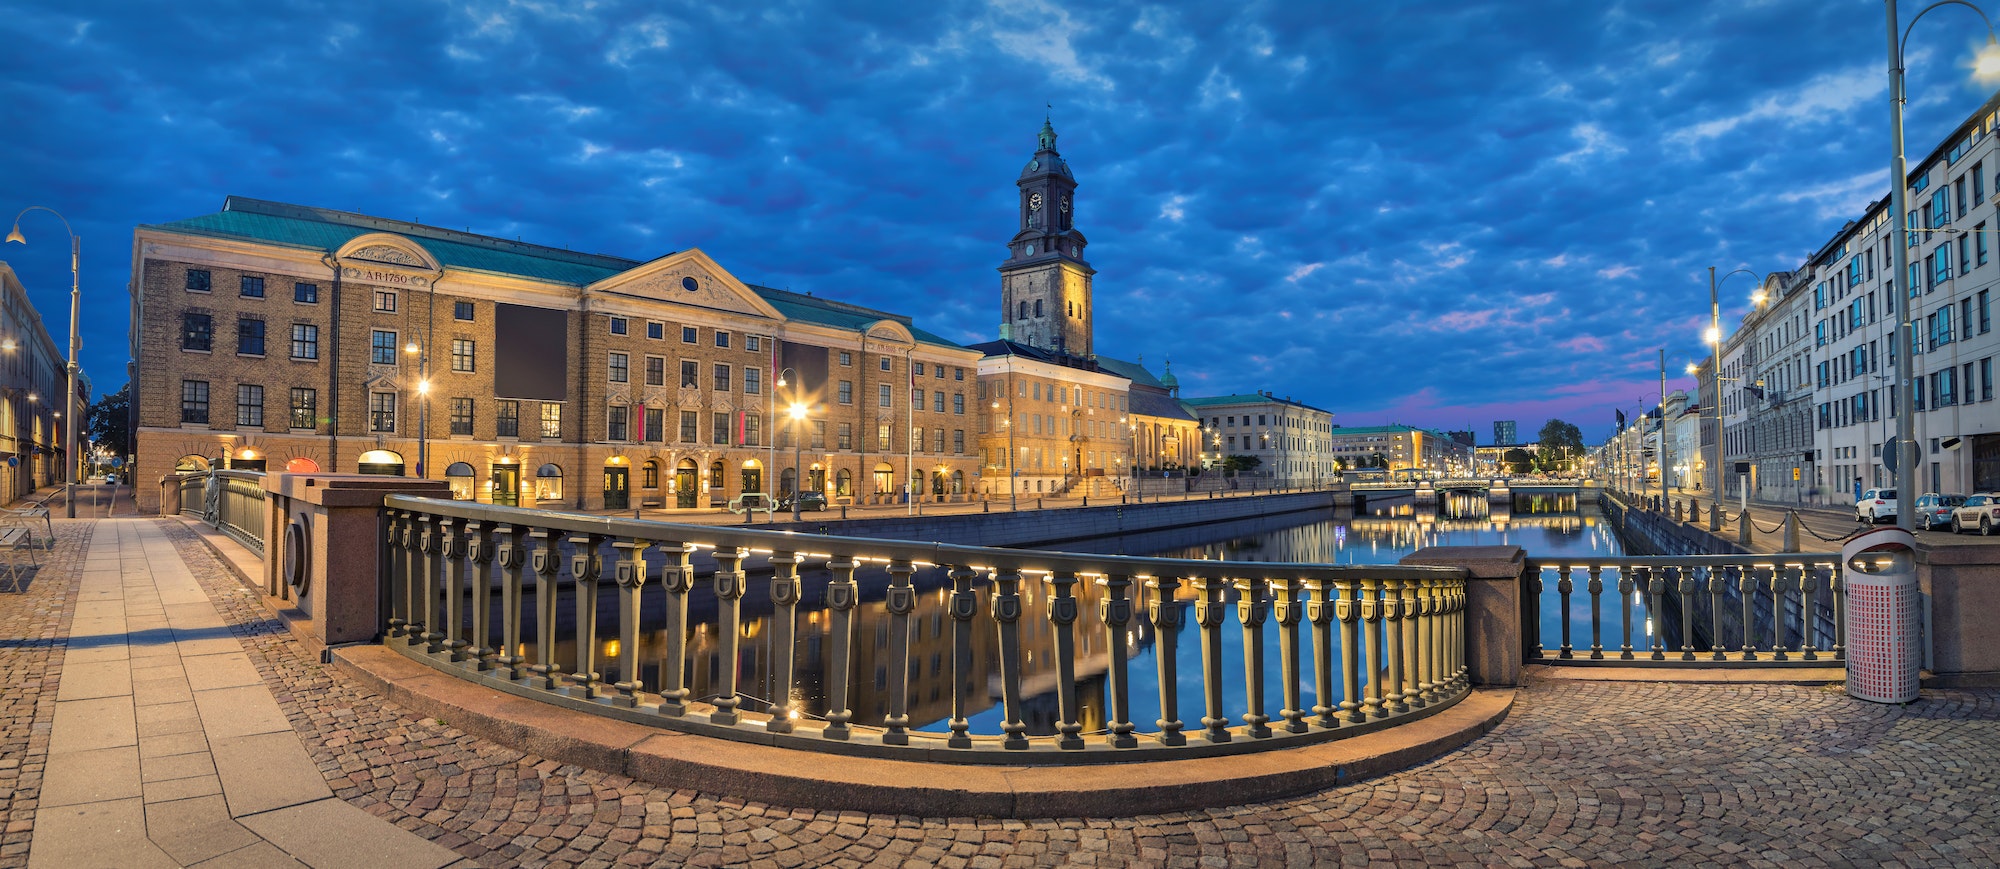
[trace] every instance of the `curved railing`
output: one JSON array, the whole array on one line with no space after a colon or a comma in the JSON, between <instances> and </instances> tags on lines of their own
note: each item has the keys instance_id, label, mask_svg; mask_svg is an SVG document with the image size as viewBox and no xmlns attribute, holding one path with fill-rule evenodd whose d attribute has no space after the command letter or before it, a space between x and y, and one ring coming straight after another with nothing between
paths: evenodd
<instances>
[{"instance_id":1,"label":"curved railing","mask_svg":"<svg viewBox=\"0 0 2000 869\"><path fill-rule=\"evenodd\" d=\"M1032 551L850 538L597 517L399 495L388 497L385 645L446 672L518 695L631 721L727 738L841 753L966 763L1105 762L1252 751L1342 738L1435 713L1460 700L1470 688L1464 655L1465 572L1458 568L1245 563ZM1141 636L1150 636L1159 716L1150 732L1132 721L1133 658ZM1181 630L1191 607L1190 639L1200 648L1198 727L1182 722ZM768 569L769 620L758 624L759 642L746 648L743 604L752 571ZM1102 716L1086 739L1077 686L1081 664L1102 684ZM950 701L945 733L914 730L911 704L926 697ZM825 570L824 611L811 612L799 637L802 570ZM692 622L690 591L707 561L712 594L713 632ZM855 636L864 588L883 594L872 645ZM740 674L759 650L769 650L763 699L748 693ZM916 619L919 573L938 580L936 613ZM973 733L974 703L997 699L997 732ZM871 721L854 703L872 668L880 718ZM642 658L641 616L656 612L658 651ZM823 691L824 710L807 708L801 663ZM600 582L616 589L609 625L598 625ZM974 644L998 659L997 675L973 670ZM712 669L693 666L689 642L703 644ZM1232 608L1242 637L1226 644L1224 626ZM927 634L938 651L928 660L914 644ZM1275 686L1281 708L1271 717L1267 690ZM1030 735L1028 717L1043 719L1045 735ZM1275 650L1277 679L1270 679L1268 659ZM1233 656L1242 677L1227 674Z\"/></svg>"},{"instance_id":2,"label":"curved railing","mask_svg":"<svg viewBox=\"0 0 2000 869\"><path fill-rule=\"evenodd\" d=\"M259 553L264 550L264 527L266 494L262 484L265 472L228 469L177 473L163 479L163 485L178 487L179 513L200 519Z\"/></svg>"}]
</instances>

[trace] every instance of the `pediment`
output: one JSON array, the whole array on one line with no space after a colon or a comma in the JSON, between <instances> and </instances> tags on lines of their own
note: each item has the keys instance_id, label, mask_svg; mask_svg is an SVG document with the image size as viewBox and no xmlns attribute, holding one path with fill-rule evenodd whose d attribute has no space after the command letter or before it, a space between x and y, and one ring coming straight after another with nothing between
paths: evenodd
<instances>
[{"instance_id":1,"label":"pediment","mask_svg":"<svg viewBox=\"0 0 2000 869\"><path fill-rule=\"evenodd\" d=\"M697 248L664 256L586 287L588 292L607 292L708 309L726 311L779 320L785 319L780 312Z\"/></svg>"},{"instance_id":2,"label":"pediment","mask_svg":"<svg viewBox=\"0 0 2000 869\"><path fill-rule=\"evenodd\" d=\"M334 254L342 266L344 277L356 280L374 282L386 275L403 278L386 282L414 285L429 285L429 275L419 276L421 272L435 274L443 270L442 265L424 248L413 239L390 233L368 233L350 240Z\"/></svg>"},{"instance_id":3,"label":"pediment","mask_svg":"<svg viewBox=\"0 0 2000 869\"><path fill-rule=\"evenodd\" d=\"M870 324L867 328L867 334L870 338L881 339L914 344L915 340L913 333L901 321L885 319Z\"/></svg>"}]
</instances>

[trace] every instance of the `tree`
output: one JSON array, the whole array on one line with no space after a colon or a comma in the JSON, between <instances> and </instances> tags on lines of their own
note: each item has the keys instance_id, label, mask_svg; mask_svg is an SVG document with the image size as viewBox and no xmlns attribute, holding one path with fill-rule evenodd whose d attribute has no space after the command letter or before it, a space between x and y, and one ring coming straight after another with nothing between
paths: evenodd
<instances>
[{"instance_id":1,"label":"tree","mask_svg":"<svg viewBox=\"0 0 2000 869\"><path fill-rule=\"evenodd\" d=\"M1367 467L1387 469L1390 465L1388 458L1383 453L1377 452L1370 455L1367 459Z\"/></svg>"},{"instance_id":2,"label":"tree","mask_svg":"<svg viewBox=\"0 0 2000 869\"><path fill-rule=\"evenodd\" d=\"M1527 450L1517 447L1506 450L1502 455L1503 471L1510 475L1522 475L1532 472L1535 456Z\"/></svg>"},{"instance_id":3,"label":"tree","mask_svg":"<svg viewBox=\"0 0 2000 869\"><path fill-rule=\"evenodd\" d=\"M93 441L115 456L123 457L131 454L131 434L129 426L129 400L130 382L116 392L105 395L88 407L87 428Z\"/></svg>"},{"instance_id":4,"label":"tree","mask_svg":"<svg viewBox=\"0 0 2000 869\"><path fill-rule=\"evenodd\" d=\"M1230 455L1225 460L1224 466L1226 470L1234 472L1250 471L1261 465L1261 457L1249 455Z\"/></svg>"},{"instance_id":5,"label":"tree","mask_svg":"<svg viewBox=\"0 0 2000 869\"><path fill-rule=\"evenodd\" d=\"M1584 444L1580 430L1576 425L1557 419L1549 419L1538 434L1539 450L1538 456L1542 469L1546 471L1569 471L1574 462L1584 451Z\"/></svg>"}]
</instances>

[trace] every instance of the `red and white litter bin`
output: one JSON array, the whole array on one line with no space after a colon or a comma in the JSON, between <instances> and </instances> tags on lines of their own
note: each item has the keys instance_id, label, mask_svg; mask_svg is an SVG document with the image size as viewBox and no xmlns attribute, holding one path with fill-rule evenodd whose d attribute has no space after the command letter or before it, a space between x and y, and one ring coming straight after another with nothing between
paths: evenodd
<instances>
[{"instance_id":1,"label":"red and white litter bin","mask_svg":"<svg viewBox=\"0 0 2000 869\"><path fill-rule=\"evenodd\" d=\"M1885 527L1861 533L1848 541L1842 549L1846 639L1846 691L1855 698L1881 703L1907 703L1918 699L1921 656L1918 615L1919 593L1912 534L1898 527Z\"/></svg>"}]
</instances>

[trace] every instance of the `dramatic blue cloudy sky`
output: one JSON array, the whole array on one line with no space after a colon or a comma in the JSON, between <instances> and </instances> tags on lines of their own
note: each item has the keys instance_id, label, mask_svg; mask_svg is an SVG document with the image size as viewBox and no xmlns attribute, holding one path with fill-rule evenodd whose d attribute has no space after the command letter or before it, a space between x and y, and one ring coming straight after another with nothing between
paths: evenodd
<instances>
[{"instance_id":1,"label":"dramatic blue cloudy sky","mask_svg":"<svg viewBox=\"0 0 2000 869\"><path fill-rule=\"evenodd\" d=\"M1490 431L1494 418L1518 418L1525 436L1556 415L1603 436L1613 408L1656 401L1656 348L1667 347L1675 389L1707 318L1706 267L1790 270L1887 188L1886 37L1880 0L1283 2L1146 4L1001 0L918 3L316 2L91 3L15 0L0 19L0 209L45 204L66 213L84 239L85 368L105 391L124 382L132 227L216 211L227 193L329 207L643 259L699 246L743 279L913 314L920 324L963 343L991 339L999 317L997 267L1015 222L1013 184L1048 105L1079 183L1077 225L1092 241L1100 351L1157 365L1169 355L1189 394L1268 390L1332 409L1347 426L1399 422ZM1921 155L1989 94L1965 70L1985 29L1963 8L1929 16L1913 37L1909 143ZM4 248L56 333L65 328L66 263L56 222L33 214L23 225L32 245ZM1741 314L1751 281L1725 286L1725 318Z\"/></svg>"}]
</instances>

